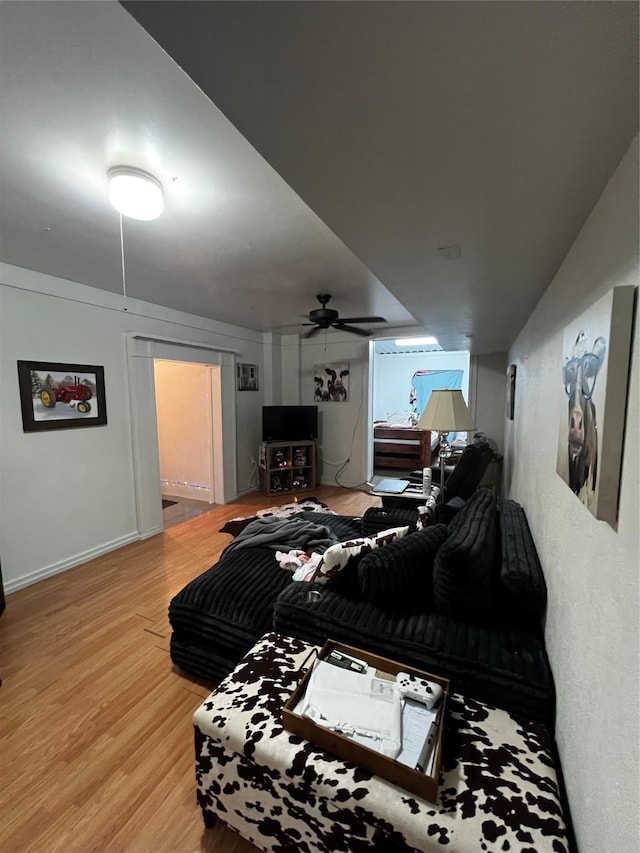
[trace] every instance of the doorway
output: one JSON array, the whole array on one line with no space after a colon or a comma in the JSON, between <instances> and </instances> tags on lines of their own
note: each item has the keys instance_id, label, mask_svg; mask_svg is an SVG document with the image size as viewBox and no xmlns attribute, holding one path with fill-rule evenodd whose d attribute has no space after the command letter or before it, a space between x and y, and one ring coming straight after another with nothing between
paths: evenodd
<instances>
[{"instance_id":1,"label":"doorway","mask_svg":"<svg viewBox=\"0 0 640 853\"><path fill-rule=\"evenodd\" d=\"M199 515L215 506L214 499L215 468L213 455L214 423L214 406L220 404L213 397L213 376L221 368L203 364L154 359L154 370L160 478L164 529Z\"/></svg>"},{"instance_id":2,"label":"doorway","mask_svg":"<svg viewBox=\"0 0 640 853\"><path fill-rule=\"evenodd\" d=\"M155 360L178 362L216 368L210 372L213 428L212 451L214 478L212 474L213 501L218 505L230 502L237 498L235 376L235 351L216 346L158 337L141 333L128 333L126 339L132 438L133 462L136 492L136 509L138 532L142 540L163 531L163 524L155 386Z\"/></svg>"},{"instance_id":3,"label":"doorway","mask_svg":"<svg viewBox=\"0 0 640 853\"><path fill-rule=\"evenodd\" d=\"M430 349L418 344L402 344L393 340L377 340L370 343L370 371L371 377L369 406L371 427L369 434L369 479L390 476L402 476L404 469L409 470L419 467L409 460L404 465L404 458L415 448L405 448L402 441L396 438L380 438L375 441L381 452L384 444L389 446L389 454L379 453L379 457L388 455L391 462L390 467L375 466L374 435L375 425L392 427L407 427L416 422L422 413L431 391L435 388L460 388L466 401L469 395L470 353L465 351L449 352ZM438 435L431 435L432 456L437 449ZM395 452L399 456L395 462L392 458Z\"/></svg>"}]
</instances>

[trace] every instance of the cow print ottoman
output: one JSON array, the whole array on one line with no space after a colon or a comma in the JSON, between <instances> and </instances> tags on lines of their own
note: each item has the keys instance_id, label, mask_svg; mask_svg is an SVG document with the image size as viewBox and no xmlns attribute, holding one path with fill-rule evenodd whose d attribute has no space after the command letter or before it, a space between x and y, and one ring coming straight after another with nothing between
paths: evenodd
<instances>
[{"instance_id":1,"label":"cow print ottoman","mask_svg":"<svg viewBox=\"0 0 640 853\"><path fill-rule=\"evenodd\" d=\"M444 728L442 773L437 804L425 802L356 766L333 757L282 728L282 707L299 681L301 668L313 647L297 639L267 633L194 714L197 794L207 827L219 817L260 849L277 853L353 853L422 851L540 853L569 851L549 735L543 725L518 723L508 713L455 694L451 697Z\"/></svg>"}]
</instances>

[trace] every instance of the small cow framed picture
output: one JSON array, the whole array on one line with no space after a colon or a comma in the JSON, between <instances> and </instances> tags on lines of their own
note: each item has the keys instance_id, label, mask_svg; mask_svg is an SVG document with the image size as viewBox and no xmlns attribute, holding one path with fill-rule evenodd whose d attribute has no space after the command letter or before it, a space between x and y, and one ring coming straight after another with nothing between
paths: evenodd
<instances>
[{"instance_id":1,"label":"small cow framed picture","mask_svg":"<svg viewBox=\"0 0 640 853\"><path fill-rule=\"evenodd\" d=\"M617 522L628 383L635 290L634 286L618 286L585 311L565 329L562 357L557 374L558 397L560 401L558 444L556 471L568 487L596 518L605 521L616 530Z\"/></svg>"},{"instance_id":2,"label":"small cow framed picture","mask_svg":"<svg viewBox=\"0 0 640 853\"><path fill-rule=\"evenodd\" d=\"M335 364L315 365L313 369L314 373L314 402L349 402L349 381L350 369L348 363L333 363Z\"/></svg>"},{"instance_id":3,"label":"small cow framed picture","mask_svg":"<svg viewBox=\"0 0 640 853\"><path fill-rule=\"evenodd\" d=\"M25 361L18 360L17 364L23 426L25 432L99 426L107 424L107 416L103 367L94 365Z\"/></svg>"}]
</instances>

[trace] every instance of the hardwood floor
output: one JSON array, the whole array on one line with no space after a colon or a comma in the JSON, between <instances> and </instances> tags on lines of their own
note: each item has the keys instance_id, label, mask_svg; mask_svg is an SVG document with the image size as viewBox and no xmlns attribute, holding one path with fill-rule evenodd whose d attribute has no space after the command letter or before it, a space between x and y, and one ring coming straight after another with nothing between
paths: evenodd
<instances>
[{"instance_id":1,"label":"hardwood floor","mask_svg":"<svg viewBox=\"0 0 640 853\"><path fill-rule=\"evenodd\" d=\"M212 831L204 829L195 797L192 715L212 686L194 682L173 668L169 656L168 601L185 583L212 565L231 537L216 532L228 519L292 499L284 495L279 502L256 493L207 513L148 540L132 544L8 596L6 610L0 621L0 849L9 853L32 851L51 853L192 853L249 853L256 849L220 823ZM364 493L333 487L319 487L313 494L339 513L357 515L380 502Z\"/></svg>"}]
</instances>

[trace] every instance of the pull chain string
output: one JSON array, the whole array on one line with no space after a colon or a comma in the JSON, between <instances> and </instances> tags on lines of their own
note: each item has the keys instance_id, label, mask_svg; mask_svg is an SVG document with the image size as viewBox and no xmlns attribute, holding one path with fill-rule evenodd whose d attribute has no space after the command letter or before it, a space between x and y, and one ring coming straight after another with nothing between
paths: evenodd
<instances>
[{"instance_id":1,"label":"pull chain string","mask_svg":"<svg viewBox=\"0 0 640 853\"><path fill-rule=\"evenodd\" d=\"M127 311L126 279L124 250L123 229L123 224L122 213L119 214L120 234L121 260L122 266L122 276L123 298L123 311Z\"/></svg>"}]
</instances>

